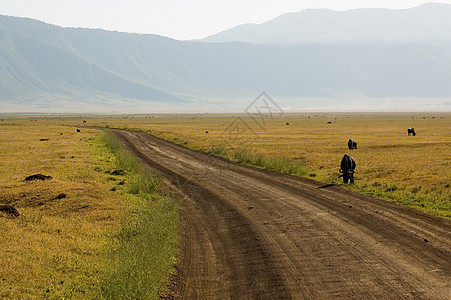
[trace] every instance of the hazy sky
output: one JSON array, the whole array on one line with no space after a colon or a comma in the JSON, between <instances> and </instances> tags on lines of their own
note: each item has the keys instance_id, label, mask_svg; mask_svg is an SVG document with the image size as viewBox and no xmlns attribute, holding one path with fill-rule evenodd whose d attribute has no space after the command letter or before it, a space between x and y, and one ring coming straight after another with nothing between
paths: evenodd
<instances>
[{"instance_id":1,"label":"hazy sky","mask_svg":"<svg viewBox=\"0 0 451 300\"><path fill-rule=\"evenodd\" d=\"M337 10L345 10L355 8L388 8L397 9L414 7L429 2L451 3L451 0L426 1L422 0L276 0L189 0L60 0L0 0L0 14L33 18L49 23L67 27L79 27L98 28L128 32L157 34L183 40L201 38L244 23L261 23L276 17L283 13L299 11L310 8L327 8Z\"/></svg>"}]
</instances>

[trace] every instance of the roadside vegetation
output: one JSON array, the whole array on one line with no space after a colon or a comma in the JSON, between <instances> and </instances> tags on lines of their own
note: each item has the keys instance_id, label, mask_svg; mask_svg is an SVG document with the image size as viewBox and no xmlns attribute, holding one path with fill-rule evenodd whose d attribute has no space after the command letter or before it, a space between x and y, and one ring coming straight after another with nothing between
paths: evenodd
<instances>
[{"instance_id":1,"label":"roadside vegetation","mask_svg":"<svg viewBox=\"0 0 451 300\"><path fill-rule=\"evenodd\" d=\"M111 245L106 275L102 284L102 296L107 299L157 299L162 295L169 283L171 276L175 271L179 223L178 206L176 202L160 194L161 179L150 171L141 169L135 157L121 149L120 145L113 133L106 131L102 138L104 142L115 157L117 168L110 173L124 174L124 179L117 184L124 188L118 188L128 200L127 212L122 221L122 226Z\"/></svg>"},{"instance_id":2,"label":"roadside vegetation","mask_svg":"<svg viewBox=\"0 0 451 300\"><path fill-rule=\"evenodd\" d=\"M0 211L1 244L0 251L0 299L157 299L164 293L174 269L177 242L178 218L177 203L161 195L159 189L162 180L149 171L140 169L136 160L122 151L112 135L98 130L82 128L80 133L76 132L76 126L82 125L82 118L61 117L47 118L36 116L19 117L5 116L0 122L0 204L16 207L19 217ZM34 173L53 177L49 180L37 180L25 182L24 178Z\"/></svg>"},{"instance_id":3,"label":"roadside vegetation","mask_svg":"<svg viewBox=\"0 0 451 300\"><path fill-rule=\"evenodd\" d=\"M446 218L451 219L451 190L450 185L451 171L451 113L438 113L332 114L315 114L289 114L282 117L265 119L264 126L257 126L253 120L245 115L198 115L172 116L168 115L115 117L98 122L111 126L145 131L160 137L193 149L212 153L238 162L287 173L295 174L328 184L333 184L378 197ZM349 153L357 162L356 185L344 185L339 177L339 164L344 153ZM358 150L349 150L346 143L350 137L358 142ZM414 126L418 134L414 137L407 135L407 128ZM236 122L238 116L241 124Z\"/></svg>"}]
</instances>

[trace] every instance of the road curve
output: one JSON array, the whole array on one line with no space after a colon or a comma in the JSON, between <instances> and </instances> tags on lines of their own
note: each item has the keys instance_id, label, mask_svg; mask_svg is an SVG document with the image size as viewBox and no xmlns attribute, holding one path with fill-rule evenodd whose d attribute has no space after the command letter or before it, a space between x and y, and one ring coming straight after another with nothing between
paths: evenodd
<instances>
[{"instance_id":1,"label":"road curve","mask_svg":"<svg viewBox=\"0 0 451 300\"><path fill-rule=\"evenodd\" d=\"M450 275L451 271L451 222L391 203L306 179L241 165L200 152L193 151L144 133L114 130L123 145L140 159L142 164L161 172L171 189L182 196L182 242L178 272L167 298L184 299L422 299L451 299Z\"/></svg>"}]
</instances>

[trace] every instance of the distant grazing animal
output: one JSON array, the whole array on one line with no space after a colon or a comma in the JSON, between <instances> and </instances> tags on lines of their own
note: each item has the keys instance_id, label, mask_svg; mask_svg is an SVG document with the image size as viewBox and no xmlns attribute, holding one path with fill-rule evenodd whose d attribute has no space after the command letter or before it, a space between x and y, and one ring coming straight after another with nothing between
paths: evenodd
<instances>
[{"instance_id":1,"label":"distant grazing animal","mask_svg":"<svg viewBox=\"0 0 451 300\"><path fill-rule=\"evenodd\" d=\"M416 136L416 133L413 127L407 129L408 135L409 137L412 133L413 136Z\"/></svg>"},{"instance_id":2,"label":"distant grazing animal","mask_svg":"<svg viewBox=\"0 0 451 300\"><path fill-rule=\"evenodd\" d=\"M356 164L354 159L350 156L347 154L345 154L341 161L341 166L340 173L342 173L343 174L338 177L343 177L343 183L348 183L348 180L352 185L354 182L354 176Z\"/></svg>"},{"instance_id":3,"label":"distant grazing animal","mask_svg":"<svg viewBox=\"0 0 451 300\"><path fill-rule=\"evenodd\" d=\"M349 139L348 144L348 148L352 150L353 149L357 149L357 142L351 139Z\"/></svg>"},{"instance_id":4,"label":"distant grazing animal","mask_svg":"<svg viewBox=\"0 0 451 300\"><path fill-rule=\"evenodd\" d=\"M77 128L77 131L78 133L81 132L80 128Z\"/></svg>"},{"instance_id":5,"label":"distant grazing animal","mask_svg":"<svg viewBox=\"0 0 451 300\"><path fill-rule=\"evenodd\" d=\"M83 123L86 123L86 120L83 120Z\"/></svg>"}]
</instances>

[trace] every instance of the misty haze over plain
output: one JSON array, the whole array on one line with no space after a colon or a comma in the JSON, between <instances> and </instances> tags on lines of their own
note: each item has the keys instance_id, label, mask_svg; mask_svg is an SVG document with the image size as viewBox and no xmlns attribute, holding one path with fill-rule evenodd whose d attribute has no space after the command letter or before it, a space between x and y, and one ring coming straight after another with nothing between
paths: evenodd
<instances>
[{"instance_id":1,"label":"misty haze over plain","mask_svg":"<svg viewBox=\"0 0 451 300\"><path fill-rule=\"evenodd\" d=\"M451 5L430 3L416 8L401 10L377 9L358 9L342 12L320 9L286 14L260 25L248 24L236 27L198 41L179 41L155 35L144 35L89 29L62 28L30 19L0 16L0 100L3 112L72 112L76 111L113 112L241 111L264 90L285 110L441 110L451 111Z\"/></svg>"}]
</instances>

